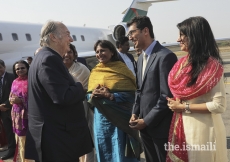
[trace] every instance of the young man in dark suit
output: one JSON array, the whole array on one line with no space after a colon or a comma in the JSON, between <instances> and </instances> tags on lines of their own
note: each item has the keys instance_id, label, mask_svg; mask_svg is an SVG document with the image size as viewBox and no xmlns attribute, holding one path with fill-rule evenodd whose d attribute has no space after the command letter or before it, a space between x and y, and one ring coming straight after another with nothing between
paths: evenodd
<instances>
[{"instance_id":1,"label":"young man in dark suit","mask_svg":"<svg viewBox=\"0 0 230 162\"><path fill-rule=\"evenodd\" d=\"M120 37L116 42L116 46L119 53L118 58L119 56L120 61L124 62L127 66L132 72L134 75L135 77L136 75L136 62L133 56L133 55L128 53L130 47L129 42L129 41L128 37Z\"/></svg>"},{"instance_id":2,"label":"young man in dark suit","mask_svg":"<svg viewBox=\"0 0 230 162\"><path fill-rule=\"evenodd\" d=\"M11 90L11 86L13 81L15 78L16 77L12 74L5 71L6 68L5 65L4 61L0 59L0 113L3 124L6 134L8 145L8 150L6 154L1 157L2 160L5 160L10 158L13 157L15 150L16 144L15 140L15 136L13 132L12 126L11 111L12 106L10 104L9 99L9 95Z\"/></svg>"},{"instance_id":3,"label":"young man in dark suit","mask_svg":"<svg viewBox=\"0 0 230 162\"><path fill-rule=\"evenodd\" d=\"M130 127L137 130L140 130L141 137L143 142L146 162L165 162L167 152L164 145L168 143L168 136L172 115L172 111L168 108L167 103L166 97L172 97L171 93L168 86L168 75L171 69L177 60L177 58L175 54L166 48L162 46L159 42L155 40L154 36L153 29L150 19L146 16L139 16L133 18L127 25L129 29L129 39L134 43L135 47L142 49L143 53L138 57L137 66L137 83L138 89L136 92L135 102L133 107L132 116L130 120Z\"/></svg>"}]
</instances>

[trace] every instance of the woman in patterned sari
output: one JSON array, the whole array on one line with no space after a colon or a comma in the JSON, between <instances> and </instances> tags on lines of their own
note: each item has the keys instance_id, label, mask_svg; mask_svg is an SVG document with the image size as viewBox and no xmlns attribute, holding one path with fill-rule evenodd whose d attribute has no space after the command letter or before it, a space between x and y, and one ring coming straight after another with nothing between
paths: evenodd
<instances>
[{"instance_id":1,"label":"woman in patterned sari","mask_svg":"<svg viewBox=\"0 0 230 162\"><path fill-rule=\"evenodd\" d=\"M142 152L140 140L137 131L133 130L129 127L129 120L131 116L131 111L134 100L134 93L136 88L135 77L125 64L119 61L118 56L117 50L111 42L104 40L100 40L95 43L94 49L96 53L96 57L99 62L92 70L90 76L88 86L88 91L89 103L93 104L94 114L94 140L97 158L97 162L137 162L140 157L140 153Z\"/></svg>"},{"instance_id":2,"label":"woman in patterned sari","mask_svg":"<svg viewBox=\"0 0 230 162\"><path fill-rule=\"evenodd\" d=\"M187 56L183 57L176 63L170 72L168 80L170 89L174 97L175 98L168 98L168 106L174 113L170 129L168 147L167 162L196 162L200 161L217 162L227 162L226 132L221 115L226 109L225 90L223 78L223 71L222 60L210 26L206 19L202 17L191 17L178 24L179 32L179 39L181 50L188 52Z\"/></svg>"},{"instance_id":3,"label":"woman in patterned sari","mask_svg":"<svg viewBox=\"0 0 230 162\"><path fill-rule=\"evenodd\" d=\"M28 76L29 64L26 62L22 60L16 62L13 66L13 72L14 74L17 78L13 81L9 98L11 105L12 103L11 117L12 115L13 132L15 133L16 143L16 149L14 158L13 162L26 162L30 161L24 158L24 148L25 144L26 134L28 127L28 88L27 90L28 84Z\"/></svg>"}]
</instances>

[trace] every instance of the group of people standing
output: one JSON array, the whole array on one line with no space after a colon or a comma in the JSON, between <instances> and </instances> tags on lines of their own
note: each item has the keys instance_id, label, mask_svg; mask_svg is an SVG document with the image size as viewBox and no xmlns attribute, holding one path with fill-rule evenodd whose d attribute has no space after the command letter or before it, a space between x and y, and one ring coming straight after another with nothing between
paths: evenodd
<instances>
[{"instance_id":1,"label":"group of people standing","mask_svg":"<svg viewBox=\"0 0 230 162\"><path fill-rule=\"evenodd\" d=\"M25 61L21 60L14 63L13 68L13 74L5 72L5 65L3 60L0 60L1 72L3 80L0 87L2 96L1 107L1 118L3 125L2 130L6 131L2 134L1 143L2 146L8 147L8 153L0 158L4 160L14 156L14 161L24 161L24 152L25 152L24 148L26 136L28 125L28 115L27 117L28 111L28 76L29 64ZM11 108L12 105L12 110Z\"/></svg>"},{"instance_id":2,"label":"group of people standing","mask_svg":"<svg viewBox=\"0 0 230 162\"><path fill-rule=\"evenodd\" d=\"M191 17L178 24L179 34L178 41L182 50L189 54L177 61L176 55L155 40L152 23L147 16L137 16L127 23L129 30L127 37L119 38L116 43L116 47L108 40L98 40L93 47L99 63L90 71L82 64L78 62L76 48L70 43L73 41L67 28L62 22L49 21L42 27L40 43L41 48L34 58L30 67L24 60L14 63L14 72L17 77L13 82L13 75L9 82L13 83L8 96L4 98L4 90L0 90L0 101L1 116L4 126L11 122L17 143L16 155L25 159L31 159L42 162L74 162L78 161L87 162L93 161L95 152L97 162L135 162L140 161L140 155L144 149L146 162L179 162L198 161L227 162L226 136L225 129L221 116L226 108L222 60L209 23L202 17ZM129 40L133 42L136 49L141 49L137 63L132 56L127 53L129 49ZM0 77L5 77L1 80L0 89L4 83L8 73L3 71L5 65L0 62ZM199 150L192 147L206 145L211 142L216 149ZM7 104L13 105L11 116ZM11 146L8 140L8 148Z\"/></svg>"}]
</instances>

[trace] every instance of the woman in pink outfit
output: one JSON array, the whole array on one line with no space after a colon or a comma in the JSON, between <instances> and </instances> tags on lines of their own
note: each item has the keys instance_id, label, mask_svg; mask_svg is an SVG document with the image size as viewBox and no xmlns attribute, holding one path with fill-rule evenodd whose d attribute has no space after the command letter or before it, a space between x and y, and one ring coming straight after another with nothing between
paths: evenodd
<instances>
[{"instance_id":1,"label":"woman in pink outfit","mask_svg":"<svg viewBox=\"0 0 230 162\"><path fill-rule=\"evenodd\" d=\"M17 78L13 81L9 98L11 105L12 103L12 108L11 115L12 117L13 131L15 133L16 143L17 144L14 158L14 162L22 162L29 161L24 159L24 148L25 144L26 134L28 127L28 80L28 76L29 64L26 62L22 60L16 62L13 66L13 72Z\"/></svg>"}]
</instances>

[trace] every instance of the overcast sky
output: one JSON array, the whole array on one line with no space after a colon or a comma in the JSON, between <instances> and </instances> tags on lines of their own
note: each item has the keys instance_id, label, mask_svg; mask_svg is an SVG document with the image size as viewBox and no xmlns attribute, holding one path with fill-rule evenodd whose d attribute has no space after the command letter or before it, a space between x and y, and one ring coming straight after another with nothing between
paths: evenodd
<instances>
[{"instance_id":1,"label":"overcast sky","mask_svg":"<svg viewBox=\"0 0 230 162\"><path fill-rule=\"evenodd\" d=\"M121 13L130 6L132 0L60 0L41 0L37 1L33 0L0 0L0 20L7 21L27 22L36 23L44 23L50 19L59 21L63 21L64 24L74 26L83 26L84 24L88 27L108 28L109 25L114 25L120 22L123 16ZM216 38L230 38L230 0L179 0L175 1L158 3L154 3L149 9L148 15L152 22L155 36L158 41L161 42L171 43L176 42L178 35L177 23L178 23L191 16L203 16L208 20L212 28Z\"/></svg>"}]
</instances>

